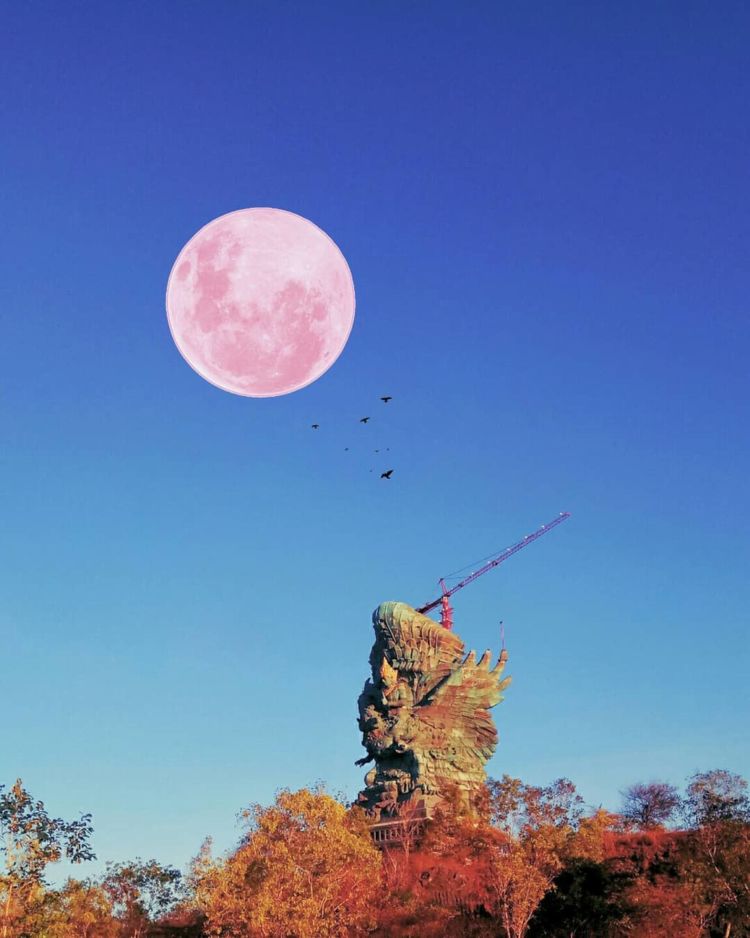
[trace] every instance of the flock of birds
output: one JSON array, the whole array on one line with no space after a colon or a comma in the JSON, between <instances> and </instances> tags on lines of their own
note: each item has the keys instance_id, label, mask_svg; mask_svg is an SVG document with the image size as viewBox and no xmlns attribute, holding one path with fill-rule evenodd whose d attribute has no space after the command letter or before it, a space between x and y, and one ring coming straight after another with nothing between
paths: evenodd
<instances>
[{"instance_id":1,"label":"flock of birds","mask_svg":"<svg viewBox=\"0 0 750 938\"><path fill-rule=\"evenodd\" d=\"M390 480L394 471L393 469L389 469L381 473L380 478L383 479ZM391 395L385 395L380 397L380 399L384 404L388 404L393 399ZM366 425L371 420L371 416L365 416L359 419L360 424ZM311 424L311 429L316 430L320 429L320 424L316 423ZM349 452L349 447L344 447L345 452ZM380 450L375 448L374 453L378 454ZM389 448L387 447L385 451L388 452ZM371 469L370 472L375 471Z\"/></svg>"}]
</instances>

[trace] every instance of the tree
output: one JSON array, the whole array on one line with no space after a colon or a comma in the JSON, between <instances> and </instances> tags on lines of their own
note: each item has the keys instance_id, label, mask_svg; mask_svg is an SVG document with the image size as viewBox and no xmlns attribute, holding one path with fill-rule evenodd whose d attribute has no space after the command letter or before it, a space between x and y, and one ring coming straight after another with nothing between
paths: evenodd
<instances>
[{"instance_id":1,"label":"tree","mask_svg":"<svg viewBox=\"0 0 750 938\"><path fill-rule=\"evenodd\" d=\"M396 804L394 817L390 827L398 833L394 841L383 845L381 850L383 879L384 885L389 894L408 892L412 877L411 861L412 853L422 840L426 828L431 823L426 818L423 806L413 799Z\"/></svg>"},{"instance_id":2,"label":"tree","mask_svg":"<svg viewBox=\"0 0 750 938\"><path fill-rule=\"evenodd\" d=\"M581 818L578 823L577 828L568 840L565 851L566 857L570 859L586 860L600 862L606 857L606 835L621 826L621 819L619 815L609 812L599 807L591 814Z\"/></svg>"},{"instance_id":3,"label":"tree","mask_svg":"<svg viewBox=\"0 0 750 938\"><path fill-rule=\"evenodd\" d=\"M58 861L64 856L72 863L79 863L96 858L88 842L93 832L90 814L85 814L75 821L65 821L60 818L51 818L42 802L34 800L19 779L9 791L0 785L0 852L3 857L4 868L0 881L0 937L11 938L20 928L23 920L42 899L45 870L48 865Z\"/></svg>"},{"instance_id":4,"label":"tree","mask_svg":"<svg viewBox=\"0 0 750 938\"><path fill-rule=\"evenodd\" d=\"M551 872L552 866L547 863L539 863L539 856L528 844L513 841L506 849L493 851L490 861L491 877L489 887L494 896L494 902L490 903L490 910L500 921L508 938L522 938L527 932L531 919L543 897L550 888L554 878Z\"/></svg>"},{"instance_id":5,"label":"tree","mask_svg":"<svg viewBox=\"0 0 750 938\"><path fill-rule=\"evenodd\" d=\"M692 832L689 842L689 850L684 863L683 876L706 911L704 917L709 935L725 935L750 933L750 884L747 859L750 854L750 803L747 780L726 770L717 769L693 775L687 785L683 808L685 819Z\"/></svg>"},{"instance_id":6,"label":"tree","mask_svg":"<svg viewBox=\"0 0 750 938\"><path fill-rule=\"evenodd\" d=\"M375 924L376 897L380 891L381 857L370 838L359 808L350 810L320 789L295 792L281 791L270 808L255 804L241 814L248 829L238 849L224 861L213 861L207 844L193 865L192 880L198 905L207 917L207 934L235 938L341 938L363 934Z\"/></svg>"},{"instance_id":7,"label":"tree","mask_svg":"<svg viewBox=\"0 0 750 938\"><path fill-rule=\"evenodd\" d=\"M522 844L534 863L551 880L562 867L563 860L570 852L581 823L584 804L573 783L566 779L559 779L547 787L531 786L506 775L500 780L490 780L487 786L489 797L488 814L492 824Z\"/></svg>"},{"instance_id":8,"label":"tree","mask_svg":"<svg viewBox=\"0 0 750 938\"><path fill-rule=\"evenodd\" d=\"M750 935L750 882L748 859L750 855L750 822L732 819L710 822L691 832L680 868L681 879L690 885L697 906L702 907L704 923L709 935Z\"/></svg>"},{"instance_id":9,"label":"tree","mask_svg":"<svg viewBox=\"0 0 750 938\"><path fill-rule=\"evenodd\" d=\"M630 786L621 793L623 799L621 813L626 823L638 829L644 830L665 825L672 818L680 804L680 798L676 787L665 782L654 781L649 783L637 783Z\"/></svg>"},{"instance_id":10,"label":"tree","mask_svg":"<svg viewBox=\"0 0 750 938\"><path fill-rule=\"evenodd\" d=\"M576 936L602 936L610 934L613 926L627 917L632 909L624 896L632 877L624 873L612 870L607 864L586 859L577 858L570 861L555 879L553 888L546 892L533 917L530 933L535 938L572 938Z\"/></svg>"},{"instance_id":11,"label":"tree","mask_svg":"<svg viewBox=\"0 0 750 938\"><path fill-rule=\"evenodd\" d=\"M81 881L70 878L60 889L47 892L43 915L43 927L38 928L38 933L46 938L120 938L121 931L113 916L113 909L109 896L100 884L87 879Z\"/></svg>"},{"instance_id":12,"label":"tree","mask_svg":"<svg viewBox=\"0 0 750 938\"><path fill-rule=\"evenodd\" d=\"M538 905L560 871L580 829L584 803L568 779L560 779L545 788L527 785L518 779L505 776L499 780L490 780L474 800L474 812L461 811L460 802L445 801L428 827L422 846L434 852L445 864L458 863L462 872L463 899L471 906L482 908L495 922L499 922L507 938L523 938ZM437 863L436 880L441 873ZM598 818L597 823L601 827L605 822Z\"/></svg>"},{"instance_id":13,"label":"tree","mask_svg":"<svg viewBox=\"0 0 750 938\"><path fill-rule=\"evenodd\" d=\"M750 798L748 798L748 784L745 779L726 770L717 769L693 775L687 785L683 808L683 812L688 826L696 828L716 822L729 821L750 821Z\"/></svg>"},{"instance_id":14,"label":"tree","mask_svg":"<svg viewBox=\"0 0 750 938\"><path fill-rule=\"evenodd\" d=\"M557 780L547 787L538 787L525 784L521 780L505 775L499 780L490 779L487 784L488 800L487 812L491 823L509 834L520 836L545 828L554 828L559 831L570 832L576 828L583 814L584 804L574 785L570 780L563 778Z\"/></svg>"},{"instance_id":15,"label":"tree","mask_svg":"<svg viewBox=\"0 0 750 938\"><path fill-rule=\"evenodd\" d=\"M138 938L145 933L148 925L172 910L184 895L181 873L177 869L159 864L155 859L144 861L138 858L128 863L109 863L101 885L111 902L114 913L126 928L129 938Z\"/></svg>"},{"instance_id":16,"label":"tree","mask_svg":"<svg viewBox=\"0 0 750 938\"><path fill-rule=\"evenodd\" d=\"M676 875L669 876L649 871L633 878L632 884L626 895L626 902L629 907L627 923L630 927L630 933L642 938L663 938L667 936L678 936L682 938L707 938L707 925L712 911L691 883L684 882Z\"/></svg>"}]
</instances>

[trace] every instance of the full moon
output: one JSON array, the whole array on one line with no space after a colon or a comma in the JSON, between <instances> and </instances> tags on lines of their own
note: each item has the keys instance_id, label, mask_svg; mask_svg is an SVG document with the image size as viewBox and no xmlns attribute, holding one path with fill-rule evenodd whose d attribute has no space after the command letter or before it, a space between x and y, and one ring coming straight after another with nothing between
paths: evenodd
<instances>
[{"instance_id":1,"label":"full moon","mask_svg":"<svg viewBox=\"0 0 750 938\"><path fill-rule=\"evenodd\" d=\"M247 208L218 217L199 230L180 251L169 277L166 300L168 323L177 348L191 367L202 377L223 390L249 397L271 397L290 393L315 381L335 362L345 346L353 325L355 304L353 280L347 262L333 240L312 222L294 213L274 208Z\"/></svg>"}]
</instances>

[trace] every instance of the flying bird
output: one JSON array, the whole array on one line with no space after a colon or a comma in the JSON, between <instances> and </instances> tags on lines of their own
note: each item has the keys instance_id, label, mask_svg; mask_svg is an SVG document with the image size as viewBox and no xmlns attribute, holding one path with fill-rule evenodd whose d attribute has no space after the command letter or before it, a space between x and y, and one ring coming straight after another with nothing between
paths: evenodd
<instances>
[{"instance_id":1,"label":"flying bird","mask_svg":"<svg viewBox=\"0 0 750 938\"><path fill-rule=\"evenodd\" d=\"M359 422L366 424L370 419L369 415L368 417L365 417L361 418Z\"/></svg>"},{"instance_id":2,"label":"flying bird","mask_svg":"<svg viewBox=\"0 0 750 938\"><path fill-rule=\"evenodd\" d=\"M392 475L394 470L390 469L382 473L381 474L380 478L390 479Z\"/></svg>"},{"instance_id":3,"label":"flying bird","mask_svg":"<svg viewBox=\"0 0 750 938\"><path fill-rule=\"evenodd\" d=\"M385 403L387 403L392 400L392 396L383 396L379 399Z\"/></svg>"},{"instance_id":4,"label":"flying bird","mask_svg":"<svg viewBox=\"0 0 750 938\"><path fill-rule=\"evenodd\" d=\"M319 424L315 423L316 424L312 424L311 427L312 429L316 430L319 428Z\"/></svg>"}]
</instances>

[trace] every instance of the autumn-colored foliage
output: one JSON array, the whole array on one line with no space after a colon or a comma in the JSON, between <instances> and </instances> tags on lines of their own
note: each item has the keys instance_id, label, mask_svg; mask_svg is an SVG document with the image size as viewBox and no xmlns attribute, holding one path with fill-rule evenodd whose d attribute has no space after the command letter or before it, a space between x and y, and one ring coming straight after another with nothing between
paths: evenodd
<instances>
[{"instance_id":1,"label":"autumn-colored foliage","mask_svg":"<svg viewBox=\"0 0 750 938\"><path fill-rule=\"evenodd\" d=\"M721 769L692 776L681 799L668 783L648 783L624 789L624 813L586 809L573 784L564 778L541 788L508 776L490 781L469 799L459 790L448 791L431 819L403 811L400 842L380 851L373 845L364 815L322 790L281 791L271 806L253 805L240 813L244 831L236 849L215 858L207 841L193 863L188 878L154 860L109 864L101 876L50 887L46 868L64 856L77 863L91 858L89 816L70 822L54 817L17 782L10 790L0 789L0 938L341 938L362 935L385 938L738 938L750 935L750 807L745 780ZM685 821L678 830L657 822L679 812Z\"/></svg>"},{"instance_id":2,"label":"autumn-colored foliage","mask_svg":"<svg viewBox=\"0 0 750 938\"><path fill-rule=\"evenodd\" d=\"M303 790L295 793L282 791L271 808L255 805L243 813L248 829L239 848L225 860L214 861L205 847L195 862L192 876L197 904L206 916L206 934L234 938L287 938L340 938L365 934L375 925L381 861L380 852L372 845L359 809L348 810L325 792Z\"/></svg>"},{"instance_id":3,"label":"autumn-colored foliage","mask_svg":"<svg viewBox=\"0 0 750 938\"><path fill-rule=\"evenodd\" d=\"M88 843L92 832L90 815L83 815L79 820L71 821L50 817L43 803L32 798L20 779L7 791L0 785L0 851L3 856L3 868L0 874L0 937L11 938L26 934L32 929L38 930L46 912L48 897L44 887L46 867L64 857L75 864L95 857Z\"/></svg>"}]
</instances>

